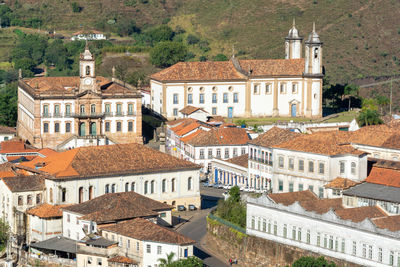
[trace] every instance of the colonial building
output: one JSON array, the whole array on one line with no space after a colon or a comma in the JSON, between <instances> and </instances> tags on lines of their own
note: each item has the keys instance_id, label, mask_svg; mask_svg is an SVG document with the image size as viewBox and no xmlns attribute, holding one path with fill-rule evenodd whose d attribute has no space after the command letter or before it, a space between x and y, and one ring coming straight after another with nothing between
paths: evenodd
<instances>
[{"instance_id":1,"label":"colonial building","mask_svg":"<svg viewBox=\"0 0 400 267\"><path fill-rule=\"evenodd\" d=\"M82 146L121 143L142 142L141 103L141 93L134 88L116 79L109 80L103 77L95 75L95 59L87 47L80 57L80 77L40 77L20 79L18 85L18 117L17 128L18 136L39 148L47 147L59 150Z\"/></svg>"},{"instance_id":2,"label":"colonial building","mask_svg":"<svg viewBox=\"0 0 400 267\"><path fill-rule=\"evenodd\" d=\"M11 139L16 136L16 130L15 128L2 125L0 125L0 141L6 141Z\"/></svg>"},{"instance_id":3,"label":"colonial building","mask_svg":"<svg viewBox=\"0 0 400 267\"><path fill-rule=\"evenodd\" d=\"M152 75L150 81L151 85L152 109L168 118L175 118L180 116L178 112L189 104L201 108L210 114L228 117L279 116L294 117L299 116L312 118L322 116L322 79L323 75L322 60L322 43L314 28L305 43L305 56L302 58L302 40L294 24L285 40L286 59L247 60L239 60L233 56L230 61L218 62L209 61L205 62L181 62Z\"/></svg>"},{"instance_id":4,"label":"colonial building","mask_svg":"<svg viewBox=\"0 0 400 267\"><path fill-rule=\"evenodd\" d=\"M79 40L87 40L85 41L94 40L106 40L106 37L104 33L94 30L91 30L87 31L80 31L73 33L72 37L71 38L72 41Z\"/></svg>"},{"instance_id":5,"label":"colonial building","mask_svg":"<svg viewBox=\"0 0 400 267\"><path fill-rule=\"evenodd\" d=\"M244 154L227 160L218 159L214 159L211 161L214 179L209 180L210 183L227 185L234 186L236 185L240 187L248 187L248 154Z\"/></svg>"}]
</instances>

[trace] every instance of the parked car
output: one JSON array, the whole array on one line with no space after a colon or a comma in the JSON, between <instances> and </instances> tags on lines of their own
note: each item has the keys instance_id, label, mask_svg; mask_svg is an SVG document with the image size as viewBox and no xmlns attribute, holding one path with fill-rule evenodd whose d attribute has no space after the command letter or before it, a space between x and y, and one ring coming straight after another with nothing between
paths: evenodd
<instances>
[{"instance_id":1,"label":"parked car","mask_svg":"<svg viewBox=\"0 0 400 267\"><path fill-rule=\"evenodd\" d=\"M178 211L185 211L186 209L187 208L183 205L178 205L177 208Z\"/></svg>"},{"instance_id":2,"label":"parked car","mask_svg":"<svg viewBox=\"0 0 400 267\"><path fill-rule=\"evenodd\" d=\"M221 189L222 189L224 185L222 184L218 184L218 188Z\"/></svg>"},{"instance_id":3,"label":"parked car","mask_svg":"<svg viewBox=\"0 0 400 267\"><path fill-rule=\"evenodd\" d=\"M203 184L202 182L202 186L207 187L209 186L209 183L208 182L204 182Z\"/></svg>"},{"instance_id":4,"label":"parked car","mask_svg":"<svg viewBox=\"0 0 400 267\"><path fill-rule=\"evenodd\" d=\"M195 205L191 204L188 206L190 211L192 211L196 210L196 209Z\"/></svg>"},{"instance_id":5,"label":"parked car","mask_svg":"<svg viewBox=\"0 0 400 267\"><path fill-rule=\"evenodd\" d=\"M215 188L219 188L219 184L217 183L215 184L213 184L214 189Z\"/></svg>"},{"instance_id":6,"label":"parked car","mask_svg":"<svg viewBox=\"0 0 400 267\"><path fill-rule=\"evenodd\" d=\"M213 184L209 182L208 185L208 187L213 187Z\"/></svg>"}]
</instances>

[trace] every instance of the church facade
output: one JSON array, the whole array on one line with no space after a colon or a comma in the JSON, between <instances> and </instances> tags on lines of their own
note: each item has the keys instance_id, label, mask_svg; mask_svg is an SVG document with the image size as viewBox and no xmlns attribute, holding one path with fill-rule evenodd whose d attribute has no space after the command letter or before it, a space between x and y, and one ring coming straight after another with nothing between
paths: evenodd
<instances>
[{"instance_id":1,"label":"church facade","mask_svg":"<svg viewBox=\"0 0 400 267\"><path fill-rule=\"evenodd\" d=\"M213 115L228 117L262 117L266 116L299 117L313 118L322 116L322 44L314 27L305 43L304 57L302 57L302 50L303 42L294 24L285 40L285 59L247 60L239 60L233 56L229 61L219 62L180 62L151 76L151 108L169 119L180 117L179 110L189 105L201 108Z\"/></svg>"},{"instance_id":2,"label":"church facade","mask_svg":"<svg viewBox=\"0 0 400 267\"><path fill-rule=\"evenodd\" d=\"M60 150L83 146L100 145L122 143L142 142L141 93L133 87L114 78L111 80L95 75L95 59L87 47L80 57L80 76L74 77L38 77L24 79L20 78L18 84L18 113L17 132L18 136L39 148L47 147Z\"/></svg>"}]
</instances>

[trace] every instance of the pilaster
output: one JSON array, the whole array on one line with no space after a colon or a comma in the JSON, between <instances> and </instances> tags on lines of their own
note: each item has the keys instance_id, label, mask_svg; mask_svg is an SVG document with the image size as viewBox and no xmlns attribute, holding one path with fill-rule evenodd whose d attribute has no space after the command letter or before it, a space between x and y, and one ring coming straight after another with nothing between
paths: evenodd
<instances>
[{"instance_id":1,"label":"pilaster","mask_svg":"<svg viewBox=\"0 0 400 267\"><path fill-rule=\"evenodd\" d=\"M166 84L162 84L162 115L165 117L167 117L167 112L166 107L167 109L166 101L167 97L166 99Z\"/></svg>"},{"instance_id":2,"label":"pilaster","mask_svg":"<svg viewBox=\"0 0 400 267\"><path fill-rule=\"evenodd\" d=\"M276 78L274 81L273 104L273 117L275 117L279 116L278 101L278 81Z\"/></svg>"},{"instance_id":3,"label":"pilaster","mask_svg":"<svg viewBox=\"0 0 400 267\"><path fill-rule=\"evenodd\" d=\"M311 109L312 95L312 79L307 79L307 102L306 117L311 117L312 115Z\"/></svg>"},{"instance_id":4,"label":"pilaster","mask_svg":"<svg viewBox=\"0 0 400 267\"><path fill-rule=\"evenodd\" d=\"M252 114L251 109L251 83L248 79L246 82L245 91L245 97L246 95L245 104L245 116L247 117L251 117Z\"/></svg>"},{"instance_id":5,"label":"pilaster","mask_svg":"<svg viewBox=\"0 0 400 267\"><path fill-rule=\"evenodd\" d=\"M188 95L187 88L187 83L184 83L184 103L183 107L186 107L188 103L187 102L187 93Z\"/></svg>"}]
</instances>

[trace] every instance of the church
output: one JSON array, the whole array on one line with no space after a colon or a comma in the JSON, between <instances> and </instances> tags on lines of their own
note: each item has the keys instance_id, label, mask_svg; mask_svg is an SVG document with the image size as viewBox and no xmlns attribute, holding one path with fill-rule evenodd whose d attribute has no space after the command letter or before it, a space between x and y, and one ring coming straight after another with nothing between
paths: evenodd
<instances>
[{"instance_id":1,"label":"church","mask_svg":"<svg viewBox=\"0 0 400 267\"><path fill-rule=\"evenodd\" d=\"M322 44L313 24L313 29L304 43L305 49L304 58L302 54L303 40L294 24L285 40L285 59L244 60L238 59L233 55L229 61L217 62L212 61L200 62L180 62L151 76L151 108L170 120L182 116L179 111L188 105L201 108L212 115L221 116L230 118L235 117L299 117L316 118L322 116L322 81L323 77L322 64Z\"/></svg>"},{"instance_id":2,"label":"church","mask_svg":"<svg viewBox=\"0 0 400 267\"><path fill-rule=\"evenodd\" d=\"M95 75L95 59L86 45L85 51L80 55L79 77L48 77L20 78L18 82L18 110L17 135L24 140L39 148L47 147L58 150L63 150L77 147L129 143L142 143L142 128L141 93L135 88L113 77L112 80Z\"/></svg>"}]
</instances>

